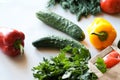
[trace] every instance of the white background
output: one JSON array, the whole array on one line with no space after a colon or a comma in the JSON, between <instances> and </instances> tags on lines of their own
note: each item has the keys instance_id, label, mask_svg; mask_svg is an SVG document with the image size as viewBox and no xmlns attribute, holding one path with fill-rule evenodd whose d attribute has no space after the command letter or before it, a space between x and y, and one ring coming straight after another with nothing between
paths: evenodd
<instances>
[{"instance_id":1,"label":"white background","mask_svg":"<svg viewBox=\"0 0 120 80\"><path fill-rule=\"evenodd\" d=\"M49 58L58 54L59 50L53 49L42 49L38 50L32 46L32 42L42 37L44 37L50 35L56 35L70 38L70 37L48 26L44 24L44 23L37 19L35 13L39 11L40 10L47 10L47 8L46 8L48 0L0 0L0 27L8 27L17 29L25 33L25 45L24 50L25 48L25 52L24 56L20 57L10 58L2 53L1 51L0 54L0 80L34 80L31 69L32 69L32 67L37 65L42 61L43 57ZM86 27L93 21L95 17L103 17L109 21L115 28L117 32L117 37L114 42L113 44L115 45L119 42L118 41L120 38L119 31L120 33L120 15L109 15L104 13L100 15L96 16L89 16L86 18L82 18L79 22L76 20L76 16L64 10L59 6L57 6L50 10L57 13L66 18L79 25L84 32L86 36L85 40L82 42L90 51L92 56L96 55L99 51L97 50L90 44L87 33L86 32Z\"/></svg>"}]
</instances>

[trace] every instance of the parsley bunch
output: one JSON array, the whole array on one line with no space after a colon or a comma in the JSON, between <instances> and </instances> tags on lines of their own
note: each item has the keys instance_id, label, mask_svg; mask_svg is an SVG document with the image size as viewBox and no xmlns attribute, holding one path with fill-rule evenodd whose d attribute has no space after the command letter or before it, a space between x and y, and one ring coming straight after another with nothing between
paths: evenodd
<instances>
[{"instance_id":1,"label":"parsley bunch","mask_svg":"<svg viewBox=\"0 0 120 80\"><path fill-rule=\"evenodd\" d=\"M87 65L88 63L88 61L91 57L89 52L84 49L73 48L69 46L67 46L67 47L61 50L58 56L54 57L53 56L50 60L43 58L43 62L41 63L38 64L40 65L33 67L32 71L33 69L33 74L36 79L41 80L97 80L97 76L93 73L89 72L89 69ZM72 54L69 56L68 57L66 53L68 53L70 51Z\"/></svg>"}]
</instances>

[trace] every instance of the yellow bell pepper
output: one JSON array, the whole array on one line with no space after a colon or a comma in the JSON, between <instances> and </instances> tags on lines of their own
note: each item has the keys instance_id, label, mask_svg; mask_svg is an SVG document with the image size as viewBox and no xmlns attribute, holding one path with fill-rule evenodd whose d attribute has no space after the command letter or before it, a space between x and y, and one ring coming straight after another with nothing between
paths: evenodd
<instances>
[{"instance_id":1,"label":"yellow bell pepper","mask_svg":"<svg viewBox=\"0 0 120 80\"><path fill-rule=\"evenodd\" d=\"M94 47L95 45L95 48L99 49L103 49L107 47L112 44L115 39L117 35L116 31L112 25L106 20L103 18L95 18L94 20L87 29L90 41L93 45Z\"/></svg>"}]
</instances>

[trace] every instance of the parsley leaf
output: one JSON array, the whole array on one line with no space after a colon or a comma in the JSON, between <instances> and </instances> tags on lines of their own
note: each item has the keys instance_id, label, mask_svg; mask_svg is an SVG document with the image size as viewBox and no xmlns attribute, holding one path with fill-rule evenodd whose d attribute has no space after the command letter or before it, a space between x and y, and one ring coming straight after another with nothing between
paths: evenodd
<instances>
[{"instance_id":1,"label":"parsley leaf","mask_svg":"<svg viewBox=\"0 0 120 80\"><path fill-rule=\"evenodd\" d=\"M98 69L103 73L105 73L107 70L106 66L104 62L103 58L98 57L96 61L96 64L95 64Z\"/></svg>"},{"instance_id":2,"label":"parsley leaf","mask_svg":"<svg viewBox=\"0 0 120 80\"><path fill-rule=\"evenodd\" d=\"M34 67L33 67L32 71L33 69L33 75L36 79L41 80L97 80L97 76L93 73L89 72L89 69L87 65L88 63L89 58L90 60L90 53L89 55L87 51L84 51L84 49L74 48L73 48L69 46L68 46L63 49L61 49L59 55L55 57L52 57L50 60L43 58L43 62L39 63L40 64ZM70 56L67 56L66 52L67 53L70 51L72 51L73 54L70 54Z\"/></svg>"}]
</instances>

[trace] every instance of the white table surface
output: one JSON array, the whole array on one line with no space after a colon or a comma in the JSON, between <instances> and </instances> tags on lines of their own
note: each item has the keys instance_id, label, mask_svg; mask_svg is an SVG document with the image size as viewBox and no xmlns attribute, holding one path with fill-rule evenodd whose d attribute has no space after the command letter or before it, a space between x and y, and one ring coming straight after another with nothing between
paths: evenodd
<instances>
[{"instance_id":1,"label":"white table surface","mask_svg":"<svg viewBox=\"0 0 120 80\"><path fill-rule=\"evenodd\" d=\"M50 35L54 35L66 37L70 38L70 37L48 26L36 18L35 13L40 10L44 10L48 9L46 8L48 0L0 0L0 27L9 27L17 29L25 33L25 45L24 50L25 48L25 53L23 57L10 58L7 56L5 56L1 51L0 54L0 80L34 80L31 69L32 69L32 67L37 65L42 61L43 57L49 58L58 54L59 50L53 49L44 49L38 50L32 46L32 42L42 37L44 37ZM120 33L120 15L112 15L104 14L104 13L98 16L90 16L86 18L82 18L82 20L78 22L76 19L76 16L71 14L70 12L67 12L60 7L61 6L57 6L52 9L51 10L64 17L79 25L85 33L86 37L84 41L82 42L90 51L92 56L96 55L99 51L94 48L89 41L88 36L86 32L86 27L92 22L95 17L103 17L109 21L115 28L117 31L117 37L113 43L115 46L120 38L119 31Z\"/></svg>"}]
</instances>

